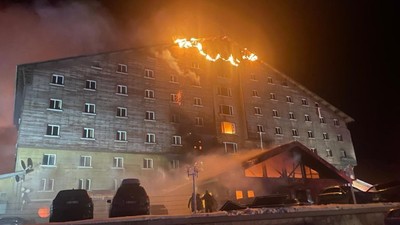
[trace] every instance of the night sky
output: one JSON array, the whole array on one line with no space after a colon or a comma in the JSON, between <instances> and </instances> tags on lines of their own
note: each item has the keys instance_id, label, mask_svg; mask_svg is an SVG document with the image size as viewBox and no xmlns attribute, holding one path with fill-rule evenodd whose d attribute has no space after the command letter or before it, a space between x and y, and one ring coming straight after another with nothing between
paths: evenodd
<instances>
[{"instance_id":1,"label":"night sky","mask_svg":"<svg viewBox=\"0 0 400 225\"><path fill-rule=\"evenodd\" d=\"M286 1L282 0L270 1L209 0L183 1L152 0L148 1L100 0L98 1L0 1L0 150L2 155L10 155L9 131L12 124L14 93L15 68L18 64L140 46L171 42L175 37L209 37L226 35L258 55L261 59L287 75L353 118L355 122L349 124L359 165L356 169L356 176L369 182L378 182L398 176L400 151L397 139L400 135L399 125L400 105L398 101L399 78L399 68L397 64L400 37L398 36L400 3L396 1ZM0 161L0 167L5 164Z\"/></svg>"}]
</instances>

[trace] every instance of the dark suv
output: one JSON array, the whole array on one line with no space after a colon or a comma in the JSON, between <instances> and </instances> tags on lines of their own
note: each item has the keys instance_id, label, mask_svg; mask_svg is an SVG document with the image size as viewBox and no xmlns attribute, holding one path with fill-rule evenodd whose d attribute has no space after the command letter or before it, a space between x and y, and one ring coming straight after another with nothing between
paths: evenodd
<instances>
[{"instance_id":1,"label":"dark suv","mask_svg":"<svg viewBox=\"0 0 400 225\"><path fill-rule=\"evenodd\" d=\"M81 220L88 219L93 219L93 202L86 190L80 189L72 189L70 190L63 190L59 192L53 201L51 207L49 222L60 222Z\"/></svg>"},{"instance_id":2,"label":"dark suv","mask_svg":"<svg viewBox=\"0 0 400 225\"><path fill-rule=\"evenodd\" d=\"M107 202L111 203L111 205L109 213L109 217L133 216L136 215L150 215L150 203L149 198L144 188L140 185L140 181L137 179L124 179L121 185L118 189L112 201L108 200Z\"/></svg>"},{"instance_id":3,"label":"dark suv","mask_svg":"<svg viewBox=\"0 0 400 225\"><path fill-rule=\"evenodd\" d=\"M328 187L322 190L320 194L317 197L317 203L320 204L352 204L354 203L351 191L351 187L349 186L341 185L339 186L334 186ZM374 193L364 192L354 187L353 186L354 195L356 199L357 203L369 203L373 202Z\"/></svg>"}]
</instances>

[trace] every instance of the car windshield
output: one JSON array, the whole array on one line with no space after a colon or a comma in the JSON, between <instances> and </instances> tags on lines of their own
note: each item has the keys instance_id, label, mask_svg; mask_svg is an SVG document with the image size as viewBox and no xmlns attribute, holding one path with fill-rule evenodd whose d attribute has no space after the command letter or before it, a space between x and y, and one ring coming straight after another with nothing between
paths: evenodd
<instances>
[{"instance_id":1,"label":"car windshield","mask_svg":"<svg viewBox=\"0 0 400 225\"><path fill-rule=\"evenodd\" d=\"M138 197L143 197L147 196L147 194L143 187L136 185L132 185L128 184L130 185L122 185L118 190L115 196L115 197L123 199L133 198Z\"/></svg>"}]
</instances>

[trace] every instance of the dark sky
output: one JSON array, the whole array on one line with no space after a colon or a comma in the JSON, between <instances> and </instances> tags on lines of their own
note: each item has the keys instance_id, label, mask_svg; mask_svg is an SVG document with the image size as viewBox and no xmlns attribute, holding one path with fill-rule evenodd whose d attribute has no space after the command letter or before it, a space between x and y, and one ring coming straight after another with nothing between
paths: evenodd
<instances>
[{"instance_id":1,"label":"dark sky","mask_svg":"<svg viewBox=\"0 0 400 225\"><path fill-rule=\"evenodd\" d=\"M317 1L253 0L249 1L229 0L166 1L161 0L135 1L118 0L88 1L43 1L6 1L0 3L0 104L0 128L11 126L12 118L13 91L15 75L15 65L24 63L130 47L170 42L176 37L204 37L228 35L242 46L256 53L261 59L289 76L355 119L349 126L363 179L370 168L386 171L390 165L395 165L399 162L400 150L395 139L400 136L399 125L400 105L398 101L399 71L397 63L400 37L396 32L399 28L399 3L395 1Z\"/></svg>"}]
</instances>

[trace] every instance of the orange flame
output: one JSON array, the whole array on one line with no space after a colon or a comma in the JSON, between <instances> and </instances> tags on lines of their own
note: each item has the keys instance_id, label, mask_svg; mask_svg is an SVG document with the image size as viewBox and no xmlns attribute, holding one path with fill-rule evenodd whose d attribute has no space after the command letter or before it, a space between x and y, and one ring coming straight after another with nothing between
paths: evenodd
<instances>
[{"instance_id":1,"label":"orange flame","mask_svg":"<svg viewBox=\"0 0 400 225\"><path fill-rule=\"evenodd\" d=\"M224 61L229 62L234 66L238 66L241 61L233 56L232 54L227 58L222 57L219 53L214 57L211 56L204 51L201 42L205 40L206 39L190 38L192 39L188 40L185 38L181 39L177 39L173 42L176 43L181 48L196 48L198 51L200 55L204 56L206 60L214 62L220 60ZM254 61L255 61L259 58L256 55L245 48L242 52L241 50L243 60Z\"/></svg>"}]
</instances>

